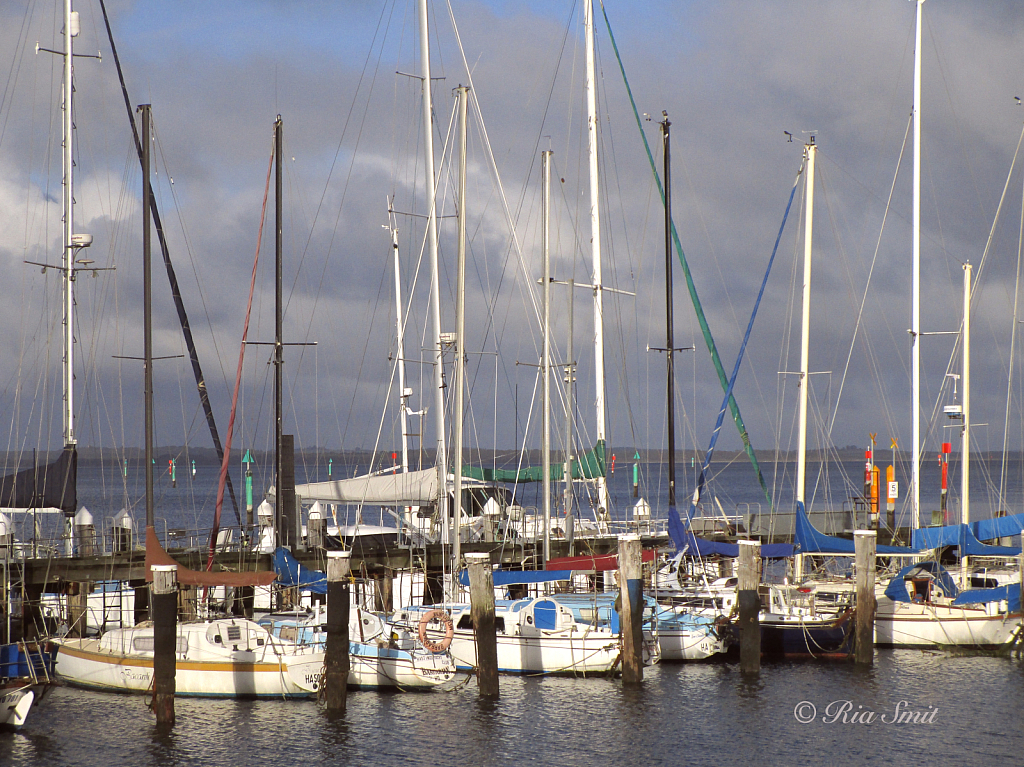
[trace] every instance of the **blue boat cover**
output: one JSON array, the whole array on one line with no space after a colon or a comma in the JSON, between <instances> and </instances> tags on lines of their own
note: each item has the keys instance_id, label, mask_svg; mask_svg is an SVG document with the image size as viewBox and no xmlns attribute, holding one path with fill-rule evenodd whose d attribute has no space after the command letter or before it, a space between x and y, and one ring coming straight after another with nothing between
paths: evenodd
<instances>
[{"instance_id":1,"label":"blue boat cover","mask_svg":"<svg viewBox=\"0 0 1024 767\"><path fill-rule=\"evenodd\" d=\"M566 581L572 578L572 570L498 570L492 572L494 587L509 585L529 584L556 581ZM467 570L462 570L459 574L459 583L464 586L469 586L469 576Z\"/></svg>"},{"instance_id":2,"label":"blue boat cover","mask_svg":"<svg viewBox=\"0 0 1024 767\"><path fill-rule=\"evenodd\" d=\"M907 575L911 573L930 576L941 588L947 596L956 597L959 591L949 572L936 561L925 561L909 565L901 569L897 575L892 578L885 590L885 596L896 602L912 602L905 583Z\"/></svg>"},{"instance_id":3,"label":"blue boat cover","mask_svg":"<svg viewBox=\"0 0 1024 767\"><path fill-rule=\"evenodd\" d=\"M284 586L298 586L303 590L307 590L317 594L326 594L327 588L327 581L326 574L321 571L303 568L287 549L278 546L274 554L274 569L278 577L278 583Z\"/></svg>"},{"instance_id":4,"label":"blue boat cover","mask_svg":"<svg viewBox=\"0 0 1024 767\"><path fill-rule=\"evenodd\" d=\"M981 541L990 540L1001 537L1009 537L1019 535L1024 527L1024 513L1014 515L975 522L972 526L976 537Z\"/></svg>"},{"instance_id":5,"label":"blue boat cover","mask_svg":"<svg viewBox=\"0 0 1024 767\"><path fill-rule=\"evenodd\" d=\"M931 528L918 528L913 531L913 544L916 549L933 549L945 546L954 546L958 548L962 555L975 556L1015 556L1021 553L1021 547L991 546L980 542L969 525L962 524Z\"/></svg>"},{"instance_id":6,"label":"blue boat cover","mask_svg":"<svg viewBox=\"0 0 1024 767\"><path fill-rule=\"evenodd\" d=\"M689 556L698 556L705 557L714 554L729 557L738 557L739 551L738 544L734 544L711 541L698 537L690 530L688 525L689 521L684 525L675 506L670 506L668 525L670 536L677 550ZM761 558L772 559L785 558L793 555L794 547L790 544L763 544L760 548Z\"/></svg>"},{"instance_id":7,"label":"blue boat cover","mask_svg":"<svg viewBox=\"0 0 1024 767\"><path fill-rule=\"evenodd\" d=\"M827 535L818 531L810 522L802 502L797 502L795 533L796 548L803 554L817 553L824 554L855 554L855 546L852 540ZM916 549L904 547L887 545L876 545L876 554L900 554L913 553Z\"/></svg>"},{"instance_id":8,"label":"blue boat cover","mask_svg":"<svg viewBox=\"0 0 1024 767\"><path fill-rule=\"evenodd\" d=\"M1009 612L1019 612L1021 608L1021 595L1020 582L995 588L981 589L972 589L960 593L953 602L954 605L973 604L995 602L1007 600Z\"/></svg>"}]
</instances>

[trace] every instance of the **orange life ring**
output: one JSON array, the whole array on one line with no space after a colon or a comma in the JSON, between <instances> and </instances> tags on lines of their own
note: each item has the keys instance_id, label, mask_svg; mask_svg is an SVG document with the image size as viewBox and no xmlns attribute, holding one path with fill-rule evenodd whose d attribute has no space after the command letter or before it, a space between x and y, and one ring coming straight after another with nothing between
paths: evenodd
<instances>
[{"instance_id":1,"label":"orange life ring","mask_svg":"<svg viewBox=\"0 0 1024 767\"><path fill-rule=\"evenodd\" d=\"M418 625L418 638L423 647L433 653L440 653L446 651L451 644L454 634L454 627L452 619L443 609L432 609L424 614L421 618ZM434 621L442 623L446 629L444 638L436 642L429 639L427 632L428 624Z\"/></svg>"}]
</instances>

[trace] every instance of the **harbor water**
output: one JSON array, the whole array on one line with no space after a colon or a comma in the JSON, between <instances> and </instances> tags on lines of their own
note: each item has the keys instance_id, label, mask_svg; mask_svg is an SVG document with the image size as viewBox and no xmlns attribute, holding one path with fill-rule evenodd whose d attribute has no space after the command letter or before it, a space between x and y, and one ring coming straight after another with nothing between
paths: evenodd
<instances>
[{"instance_id":1,"label":"harbor water","mask_svg":"<svg viewBox=\"0 0 1024 767\"><path fill-rule=\"evenodd\" d=\"M841 661L764 662L757 677L741 676L737 662L729 659L688 665L664 663L647 669L641 688L624 687L619 679L502 676L499 701L480 700L474 679L463 677L455 689L416 694L351 691L345 717L332 719L313 701L177 699L177 724L169 734L158 732L146 697L57 688L33 713L22 731L0 733L0 765L146 766L199 765L210 767L264 763L319 765L634 765L689 764L871 765L908 760L915 764L1022 764L1024 749L1024 662L1016 658L878 649L872 669ZM194 477L181 471L174 489L165 474L158 481L158 516L168 527L209 528L217 468L202 464ZM141 524L140 483L113 481L84 465L80 470L80 498L94 513L98 527L126 503ZM748 463L717 467L715 481L725 514L764 498ZM618 519L626 519L632 502L632 466L620 461L610 482ZM662 466L644 465L641 472L658 518L666 511L656 501ZM827 492L841 503L852 484L838 471ZM855 486L862 476L863 464L848 463L844 471ZM1020 508L1020 483L1011 488L1015 512ZM326 478L322 471L297 472L302 476ZM777 502L782 509L788 502L783 492Z\"/></svg>"},{"instance_id":2,"label":"harbor water","mask_svg":"<svg viewBox=\"0 0 1024 767\"><path fill-rule=\"evenodd\" d=\"M158 733L144 697L56 689L21 732L0 734L0 764L91 767L268 764L409 766L466 765L787 765L968 764L987 765L1020 764L1024 750L1024 668L1018 660L905 651L877 651L875 667L866 670L845 662L765 663L756 679L742 677L735 662L659 666L647 670L641 689L624 688L618 680L502 677L499 701L480 700L474 681L456 691L396 694L351 691L345 717L331 720L315 702L176 700L177 724L169 735Z\"/></svg>"}]
</instances>

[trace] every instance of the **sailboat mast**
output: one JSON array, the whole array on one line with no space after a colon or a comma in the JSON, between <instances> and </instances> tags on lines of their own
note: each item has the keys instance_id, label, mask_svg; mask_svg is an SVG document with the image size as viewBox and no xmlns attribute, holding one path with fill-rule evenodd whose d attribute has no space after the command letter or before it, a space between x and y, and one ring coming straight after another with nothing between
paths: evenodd
<instances>
[{"instance_id":1,"label":"sailboat mast","mask_svg":"<svg viewBox=\"0 0 1024 767\"><path fill-rule=\"evenodd\" d=\"M461 556L462 486L463 451L463 431L466 357L465 332L466 217L466 187L467 107L469 88L465 86L457 87L459 125L458 208L456 314L455 406L454 411L453 445L454 505L452 540L452 597L458 593L458 572Z\"/></svg>"},{"instance_id":2,"label":"sailboat mast","mask_svg":"<svg viewBox=\"0 0 1024 767\"><path fill-rule=\"evenodd\" d=\"M584 20L586 43L586 62L585 85L588 119L588 144L592 257L592 282L594 294L595 378L596 434L596 447L600 457L605 448L606 432L604 343L603 320L603 297L597 141L596 77L593 0L587 0L584 4ZM600 515L608 514L609 508L606 479L602 470L596 479Z\"/></svg>"},{"instance_id":3,"label":"sailboat mast","mask_svg":"<svg viewBox=\"0 0 1024 767\"><path fill-rule=\"evenodd\" d=\"M76 441L74 426L74 255L73 136L73 39L79 34L80 24L78 13L72 11L72 0L65 0L64 15L64 56L63 107L63 262L63 372L64 406L63 421L65 446L74 445Z\"/></svg>"},{"instance_id":4,"label":"sailboat mast","mask_svg":"<svg viewBox=\"0 0 1024 767\"><path fill-rule=\"evenodd\" d=\"M672 254L671 181L670 138L670 122L666 112L662 124L663 137L665 206L665 257L666 291L666 317L667 399L668 465L669 506L676 506L675 447L674 378L674 339Z\"/></svg>"},{"instance_id":5,"label":"sailboat mast","mask_svg":"<svg viewBox=\"0 0 1024 767\"><path fill-rule=\"evenodd\" d=\"M812 256L813 215L816 149L815 139L812 135L805 149L806 172L805 185L805 221L801 329L801 358L798 389L799 403L798 408L798 433L796 499L798 504L805 504L807 429L807 409L809 382L809 346L810 292Z\"/></svg>"},{"instance_id":6,"label":"sailboat mast","mask_svg":"<svg viewBox=\"0 0 1024 767\"><path fill-rule=\"evenodd\" d=\"M152 307L151 216L152 192L150 183L151 173L151 105L145 104L140 107L142 114L142 139L143 153L142 157L143 193L143 273L144 295L144 401L146 522L147 528L155 527L154 474L153 466L154 460L153 359Z\"/></svg>"},{"instance_id":7,"label":"sailboat mast","mask_svg":"<svg viewBox=\"0 0 1024 767\"><path fill-rule=\"evenodd\" d=\"M567 527L572 516L573 496L573 474L572 469L574 448L573 433L573 419L575 408L573 393L573 385L575 381L574 338L574 299L575 281L570 278L567 283L568 287L568 326L567 361L564 381L565 385L566 416L565 423L565 446L563 475L564 483L564 513ZM549 546L550 527L545 532L545 544Z\"/></svg>"},{"instance_id":8,"label":"sailboat mast","mask_svg":"<svg viewBox=\"0 0 1024 767\"><path fill-rule=\"evenodd\" d=\"M418 5L420 41L426 194L428 207L427 220L427 234L431 274L430 301L431 342L433 346L434 364L434 411L436 438L436 461L439 478L438 487L438 508L440 519L447 520L447 457L444 414L445 394L441 329L438 245L435 198L436 194L433 149L430 62L427 5L426 0L419 0Z\"/></svg>"},{"instance_id":9,"label":"sailboat mast","mask_svg":"<svg viewBox=\"0 0 1024 767\"><path fill-rule=\"evenodd\" d=\"M551 442L550 405L551 401L550 380L550 291L551 284L550 265L550 164L552 150L543 150L542 155L543 197L541 230L542 236L543 286L543 351L541 371L543 383L542 392L542 457L544 546L544 558L546 563L550 557L551 487Z\"/></svg>"},{"instance_id":10,"label":"sailboat mast","mask_svg":"<svg viewBox=\"0 0 1024 767\"><path fill-rule=\"evenodd\" d=\"M963 402L961 473L961 524L968 525L970 521L969 494L970 456L970 313L972 266L969 262L964 264L963 303L963 331L962 356ZM968 588L968 558L961 550L961 583L963 588Z\"/></svg>"},{"instance_id":11,"label":"sailboat mast","mask_svg":"<svg viewBox=\"0 0 1024 767\"><path fill-rule=\"evenodd\" d=\"M912 305L911 328L912 398L912 434L913 438L912 455L912 523L915 529L920 527L920 470L921 452L920 393L920 185L921 159L921 78L922 36L922 8L924 0L916 0L916 34L915 41L913 111L913 146L912 239Z\"/></svg>"},{"instance_id":12,"label":"sailboat mast","mask_svg":"<svg viewBox=\"0 0 1024 767\"><path fill-rule=\"evenodd\" d=\"M408 472L409 463L408 448L408 393L406 388L404 348L404 325L403 321L398 230L393 211L389 204L389 213L393 255L396 317L397 359L396 359L400 397L400 418L402 453L402 473Z\"/></svg>"},{"instance_id":13,"label":"sailboat mast","mask_svg":"<svg viewBox=\"0 0 1024 767\"><path fill-rule=\"evenodd\" d=\"M274 125L275 157L275 317L274 376L275 438L276 484L278 491L278 499L276 505L276 529L278 538L277 545L287 545L291 543L291 532L285 530L285 525L292 515L290 511L286 513L284 507L286 502L282 479L284 475L284 465L282 445L283 423L282 406L283 394L283 211L282 188L283 121L279 114Z\"/></svg>"}]
</instances>

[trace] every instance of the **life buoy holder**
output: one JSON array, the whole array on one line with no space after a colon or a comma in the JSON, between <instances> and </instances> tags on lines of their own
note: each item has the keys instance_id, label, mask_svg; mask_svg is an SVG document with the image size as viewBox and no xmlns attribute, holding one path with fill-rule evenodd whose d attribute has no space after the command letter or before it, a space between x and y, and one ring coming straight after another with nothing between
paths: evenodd
<instances>
[{"instance_id":1,"label":"life buoy holder","mask_svg":"<svg viewBox=\"0 0 1024 767\"><path fill-rule=\"evenodd\" d=\"M433 653L440 653L446 651L451 644L454 634L454 627L452 619L443 609L432 609L424 614L421 618L418 625L418 638L424 648ZM431 640L427 635L428 624L435 621L443 623L445 632L443 639L436 641Z\"/></svg>"}]
</instances>

